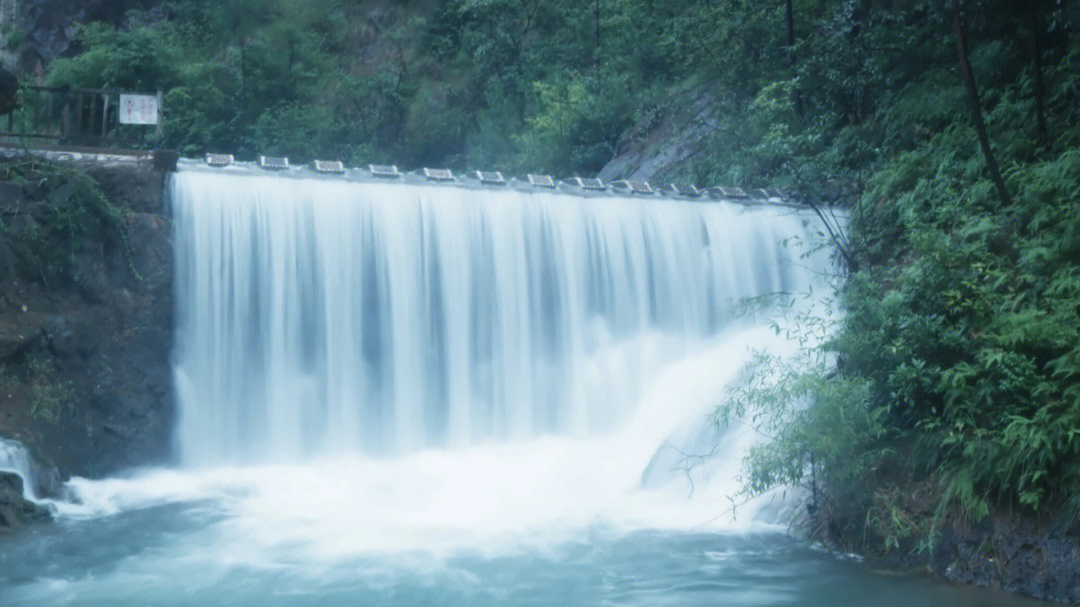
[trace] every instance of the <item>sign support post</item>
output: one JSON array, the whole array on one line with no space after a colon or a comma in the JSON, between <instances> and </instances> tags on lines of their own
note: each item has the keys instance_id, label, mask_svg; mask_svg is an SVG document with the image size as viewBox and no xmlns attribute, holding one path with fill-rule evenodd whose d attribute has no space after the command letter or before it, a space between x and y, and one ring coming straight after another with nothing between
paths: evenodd
<instances>
[{"instance_id":1,"label":"sign support post","mask_svg":"<svg viewBox=\"0 0 1080 607\"><path fill-rule=\"evenodd\" d=\"M163 123L162 119L163 111L163 91L158 90L156 95L157 103L157 120L154 144L154 149L161 149L163 138Z\"/></svg>"}]
</instances>

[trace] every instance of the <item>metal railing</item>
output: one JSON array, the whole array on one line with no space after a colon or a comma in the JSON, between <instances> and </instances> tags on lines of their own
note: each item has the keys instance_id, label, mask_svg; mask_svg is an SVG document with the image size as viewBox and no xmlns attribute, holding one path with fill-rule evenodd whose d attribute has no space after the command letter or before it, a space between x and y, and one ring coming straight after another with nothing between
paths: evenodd
<instances>
[{"instance_id":1,"label":"metal railing","mask_svg":"<svg viewBox=\"0 0 1080 607\"><path fill-rule=\"evenodd\" d=\"M162 92L156 92L158 117L156 128L143 125L120 124L120 95L137 94L121 91L67 87L25 86L19 88L18 107L5 117L0 117L0 138L9 141L29 140L73 146L150 148L161 142Z\"/></svg>"}]
</instances>

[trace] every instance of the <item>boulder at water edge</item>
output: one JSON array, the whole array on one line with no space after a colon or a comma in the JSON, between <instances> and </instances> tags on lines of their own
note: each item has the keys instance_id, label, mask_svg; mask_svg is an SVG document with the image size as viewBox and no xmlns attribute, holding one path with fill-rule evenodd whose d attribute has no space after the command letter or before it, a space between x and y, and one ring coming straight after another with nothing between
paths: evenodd
<instances>
[{"instance_id":1,"label":"boulder at water edge","mask_svg":"<svg viewBox=\"0 0 1080 607\"><path fill-rule=\"evenodd\" d=\"M0 533L36 521L45 520L51 517L47 509L24 498L23 487L23 480L19 475L9 472L0 472Z\"/></svg>"}]
</instances>

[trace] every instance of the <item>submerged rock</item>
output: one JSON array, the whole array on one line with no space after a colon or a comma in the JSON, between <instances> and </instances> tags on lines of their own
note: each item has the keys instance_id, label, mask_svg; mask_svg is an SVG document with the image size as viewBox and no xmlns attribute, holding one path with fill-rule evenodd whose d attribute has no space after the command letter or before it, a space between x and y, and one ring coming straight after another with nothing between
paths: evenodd
<instances>
[{"instance_id":1,"label":"submerged rock","mask_svg":"<svg viewBox=\"0 0 1080 607\"><path fill-rule=\"evenodd\" d=\"M12 472L0 471L0 532L20 527L33 522L51 519L51 515L48 509L43 506L33 503L24 497L23 478Z\"/></svg>"}]
</instances>

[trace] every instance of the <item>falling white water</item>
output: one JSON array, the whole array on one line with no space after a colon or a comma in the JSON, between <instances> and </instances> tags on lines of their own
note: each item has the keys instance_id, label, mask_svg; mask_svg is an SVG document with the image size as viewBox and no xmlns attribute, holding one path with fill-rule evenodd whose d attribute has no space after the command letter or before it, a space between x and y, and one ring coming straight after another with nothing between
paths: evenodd
<instances>
[{"instance_id":1,"label":"falling white water","mask_svg":"<svg viewBox=\"0 0 1080 607\"><path fill-rule=\"evenodd\" d=\"M718 367L699 368L696 376L680 378L670 394L651 394L674 363L710 348L708 341L736 326L732 308L740 299L769 293L805 291L814 272L797 266L799 251L785 247L785 240L809 235L808 217L780 208L751 210L736 204L619 197L584 198L565 194L276 176L259 173L186 170L175 176L172 188L176 240L178 316L175 372L179 398L178 443L183 463L194 466L294 462L349 453L385 455L559 436L583 439L625 430L642 407L654 405L656 440L691 414L703 417L716 391L694 397L679 394L714 382ZM742 359L747 352L721 348L725 357ZM651 456L655 445L640 445Z\"/></svg>"},{"instance_id":2,"label":"falling white water","mask_svg":"<svg viewBox=\"0 0 1080 607\"><path fill-rule=\"evenodd\" d=\"M0 472L8 472L17 474L23 480L23 498L30 500L34 499L33 488L33 479L29 454L24 446L17 442L0 438Z\"/></svg>"}]
</instances>

